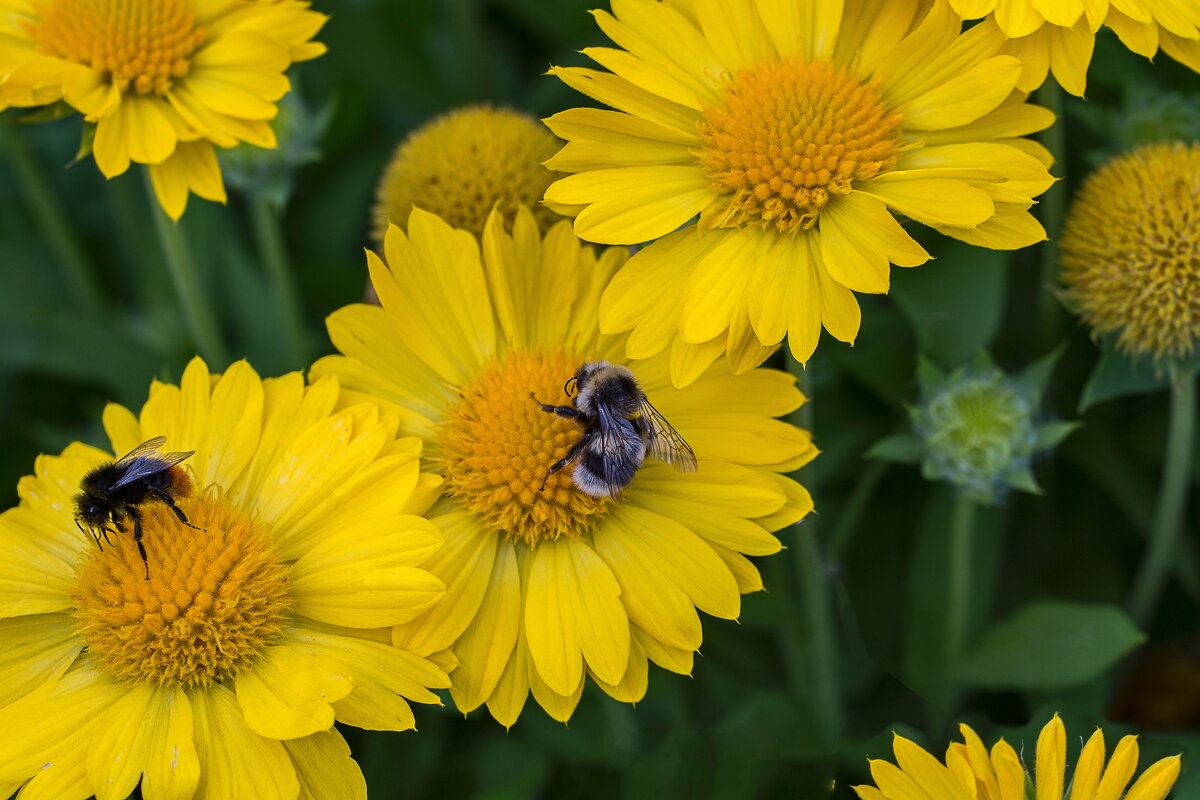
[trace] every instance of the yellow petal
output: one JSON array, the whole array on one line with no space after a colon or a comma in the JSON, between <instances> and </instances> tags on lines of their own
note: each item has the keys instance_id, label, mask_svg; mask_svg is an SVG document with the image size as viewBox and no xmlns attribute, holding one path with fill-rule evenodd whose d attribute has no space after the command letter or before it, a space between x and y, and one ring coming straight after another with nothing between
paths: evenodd
<instances>
[{"instance_id":1,"label":"yellow petal","mask_svg":"<svg viewBox=\"0 0 1200 800\"><path fill-rule=\"evenodd\" d=\"M749 278L753 270L753 258L763 236L755 229L730 229L711 232L709 236L719 237L717 241L696 266L688 281L684 303L680 316L679 330L685 342L692 344L704 343L723 333L729 326L735 315L743 313L746 306L745 294Z\"/></svg>"},{"instance_id":2,"label":"yellow petal","mask_svg":"<svg viewBox=\"0 0 1200 800\"><path fill-rule=\"evenodd\" d=\"M1105 760L1105 745L1102 731L1098 727L1087 742L1081 752L1079 760L1073 772L1071 787L1070 800L1097 800L1096 792L1100 782Z\"/></svg>"},{"instance_id":3,"label":"yellow petal","mask_svg":"<svg viewBox=\"0 0 1200 800\"><path fill-rule=\"evenodd\" d=\"M1050 50L1050 67L1056 79L1065 91L1076 96L1083 96L1086 86L1086 74L1092 55L1095 39L1094 34L1088 29L1085 21L1081 20L1074 28L1049 27L1048 31Z\"/></svg>"},{"instance_id":4,"label":"yellow petal","mask_svg":"<svg viewBox=\"0 0 1200 800\"><path fill-rule=\"evenodd\" d=\"M694 648L676 648L664 643L637 626L632 626L632 635L645 652L649 660L653 662L658 666L681 675L691 675L693 668Z\"/></svg>"},{"instance_id":5,"label":"yellow petal","mask_svg":"<svg viewBox=\"0 0 1200 800\"><path fill-rule=\"evenodd\" d=\"M607 244L637 244L659 238L677 229L709 205L716 196L710 181L697 166L630 166L590 171L560 179L546 190L546 202L587 205L575 218L574 228L577 235L589 241Z\"/></svg>"},{"instance_id":6,"label":"yellow petal","mask_svg":"<svg viewBox=\"0 0 1200 800\"><path fill-rule=\"evenodd\" d=\"M495 689L515 647L521 615L521 579L518 573L515 549L511 543L502 542L499 547L487 588L476 616L456 642L454 652L462 665L455 671L451 694L459 710L466 714L486 701Z\"/></svg>"},{"instance_id":7,"label":"yellow petal","mask_svg":"<svg viewBox=\"0 0 1200 800\"><path fill-rule=\"evenodd\" d=\"M1140 776L1128 793L1125 800L1163 800L1178 778L1181 767L1181 759L1178 755L1162 759L1151 766Z\"/></svg>"},{"instance_id":8,"label":"yellow petal","mask_svg":"<svg viewBox=\"0 0 1200 800\"><path fill-rule=\"evenodd\" d=\"M1049 723L1044 727L1039 736L1036 749L1035 779L1036 783L1036 800L1061 800L1063 789L1065 765L1065 727L1056 713Z\"/></svg>"},{"instance_id":9,"label":"yellow petal","mask_svg":"<svg viewBox=\"0 0 1200 800\"><path fill-rule=\"evenodd\" d=\"M588 545L573 538L539 543L533 552L524 613L525 634L533 664L541 678L552 691L565 696L571 695L581 680L584 660L606 683L619 683L628 661L629 623L619 597L620 589L610 570Z\"/></svg>"},{"instance_id":10,"label":"yellow petal","mask_svg":"<svg viewBox=\"0 0 1200 800\"><path fill-rule=\"evenodd\" d=\"M1129 782L1137 768L1138 758L1137 736L1122 737L1108 762L1096 792L1092 797L1096 800L1118 800L1122 797Z\"/></svg>"},{"instance_id":11,"label":"yellow petal","mask_svg":"<svg viewBox=\"0 0 1200 800\"><path fill-rule=\"evenodd\" d=\"M209 687L189 691L195 724L195 742L201 769L200 782L193 800L225 800L242 797L258 800L297 800L299 785L294 767L280 742L262 737L249 728L233 692L219 683Z\"/></svg>"},{"instance_id":12,"label":"yellow petal","mask_svg":"<svg viewBox=\"0 0 1200 800\"><path fill-rule=\"evenodd\" d=\"M644 545L629 522L611 515L594 532L594 549L610 568L621 589L621 601L630 619L651 638L677 650L690 652L698 648L702 637L701 625L693 604L687 594L673 579L672 567L658 551Z\"/></svg>"},{"instance_id":13,"label":"yellow petal","mask_svg":"<svg viewBox=\"0 0 1200 800\"><path fill-rule=\"evenodd\" d=\"M875 180L859 191L867 196L878 198L897 211L917 221L931 225L973 226L982 223L995 213L993 202L986 193L960 180L915 178L911 179L889 179L887 175Z\"/></svg>"},{"instance_id":14,"label":"yellow petal","mask_svg":"<svg viewBox=\"0 0 1200 800\"><path fill-rule=\"evenodd\" d=\"M432 519L445 536L445 544L423 567L445 584L446 592L444 598L421 616L394 629L393 642L398 646L424 656L449 648L468 626L477 613L488 586L498 546L495 535L484 530L476 520L464 512L453 512Z\"/></svg>"},{"instance_id":15,"label":"yellow petal","mask_svg":"<svg viewBox=\"0 0 1200 800\"><path fill-rule=\"evenodd\" d=\"M680 139L699 146L699 138L696 128L697 112L668 101L642 89L615 75L591 69L552 67L550 72L578 91L616 109L674 131Z\"/></svg>"},{"instance_id":16,"label":"yellow petal","mask_svg":"<svg viewBox=\"0 0 1200 800\"><path fill-rule=\"evenodd\" d=\"M594 671L589 671L595 681L606 694L621 702L636 703L642 700L645 695L648 685L648 659L636 639L631 639L629 651L629 659L620 682L615 684L608 683L599 678Z\"/></svg>"},{"instance_id":17,"label":"yellow petal","mask_svg":"<svg viewBox=\"0 0 1200 800\"><path fill-rule=\"evenodd\" d=\"M147 718L142 723L149 741L141 788L142 796L147 800L191 800L199 781L200 766L194 743L194 727L191 703L182 689L162 687L156 690Z\"/></svg>"},{"instance_id":18,"label":"yellow petal","mask_svg":"<svg viewBox=\"0 0 1200 800\"><path fill-rule=\"evenodd\" d=\"M904 114L904 124L907 129L920 130L938 130L967 124L980 118L1000 105L1016 86L1022 70L1021 62L1012 56L1003 55L990 58L945 81L900 106L899 111Z\"/></svg>"},{"instance_id":19,"label":"yellow petal","mask_svg":"<svg viewBox=\"0 0 1200 800\"><path fill-rule=\"evenodd\" d=\"M339 660L309 652L302 652L287 646L268 647L260 660L251 668L239 673L235 679L237 699L245 715L246 724L257 734L273 739L291 739L330 729L334 721L332 703L345 697L355 687L346 665Z\"/></svg>"},{"instance_id":20,"label":"yellow petal","mask_svg":"<svg viewBox=\"0 0 1200 800\"><path fill-rule=\"evenodd\" d=\"M0 652L0 708L28 694L42 685L56 682L75 660L84 645L76 630L76 621L66 614L53 613L23 616L0 620L0 640L5 643Z\"/></svg>"},{"instance_id":21,"label":"yellow petal","mask_svg":"<svg viewBox=\"0 0 1200 800\"><path fill-rule=\"evenodd\" d=\"M161 99L126 94L113 113L98 120L93 150L97 165L106 177L111 178L126 171L131 160L142 164L159 164L168 158L176 148L177 138L175 128L168 119Z\"/></svg>"},{"instance_id":22,"label":"yellow petal","mask_svg":"<svg viewBox=\"0 0 1200 800\"><path fill-rule=\"evenodd\" d=\"M285 643L298 652L341 661L348 669L355 688L348 695L332 703L335 716L340 722L369 730L406 730L414 727L414 716L407 701L440 705L441 701L430 689L443 689L449 687L450 681L444 670L433 662L388 644L355 636L305 629L288 631Z\"/></svg>"},{"instance_id":23,"label":"yellow petal","mask_svg":"<svg viewBox=\"0 0 1200 800\"><path fill-rule=\"evenodd\" d=\"M890 263L911 267L924 263L930 258L929 254L906 233L881 201L854 192L829 205L820 218L820 242L823 262L831 277L847 288L860 292L885 293L889 287Z\"/></svg>"},{"instance_id":24,"label":"yellow petal","mask_svg":"<svg viewBox=\"0 0 1200 800\"><path fill-rule=\"evenodd\" d=\"M294 766L300 787L300 792L297 800L367 800L367 789L365 780L357 764L351 756L349 747L340 733L335 728L306 737L284 741L283 745Z\"/></svg>"},{"instance_id":25,"label":"yellow petal","mask_svg":"<svg viewBox=\"0 0 1200 800\"><path fill-rule=\"evenodd\" d=\"M195 192L198 196L220 203L226 203L226 195L220 170L213 147L208 141L179 142L172 156L160 164L150 165L149 171L158 201L169 217L177 221L185 211L189 192Z\"/></svg>"},{"instance_id":26,"label":"yellow petal","mask_svg":"<svg viewBox=\"0 0 1200 800\"><path fill-rule=\"evenodd\" d=\"M289 574L290 593L294 599L296 613L327 623L357 628L383 627L407 622L426 610L444 595L445 588L441 581L426 571L411 565L425 561L441 545L442 535L432 523L416 516L392 516L342 526L331 530L294 564Z\"/></svg>"}]
</instances>

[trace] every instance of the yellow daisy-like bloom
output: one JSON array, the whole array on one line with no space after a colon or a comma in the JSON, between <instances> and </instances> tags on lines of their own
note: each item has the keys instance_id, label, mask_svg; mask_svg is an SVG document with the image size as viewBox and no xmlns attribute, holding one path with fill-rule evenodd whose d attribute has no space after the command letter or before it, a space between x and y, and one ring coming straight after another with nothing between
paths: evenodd
<instances>
[{"instance_id":1,"label":"yellow daisy-like bloom","mask_svg":"<svg viewBox=\"0 0 1200 800\"><path fill-rule=\"evenodd\" d=\"M510 225L518 206L533 206L541 224L548 225L558 219L552 211L538 205L545 191L557 175L542 165L562 144L534 118L510 109L482 105L465 107L446 113L415 130L398 146L379 183L373 215L373 238L381 248L389 222L404 227L414 205L440 216L455 227L466 229L479 236L494 205L499 208Z\"/></svg>"},{"instance_id":2,"label":"yellow daisy-like bloom","mask_svg":"<svg viewBox=\"0 0 1200 800\"><path fill-rule=\"evenodd\" d=\"M695 450L700 468L686 475L663 463L646 462L620 500L588 496L575 487L568 468L547 477L547 472L584 434L578 423L541 411L535 402L569 403L563 386L581 364L600 358L621 365L623 337L598 335L596 300L627 252L613 247L598 255L575 238L564 220L541 236L531 211L521 208L509 234L498 212L489 219L480 241L415 208L405 231L388 228L384 260L368 253L369 269L383 307L354 305L329 317L330 337L343 355L319 360L313 374L339 376L347 403L376 398L425 441L430 462L445 478L446 495L430 513L447 544L426 566L447 585L447 598L424 615L393 630L396 645L423 655L451 649L457 662L451 694L463 713L485 704L505 727L515 723L530 691L552 718L569 719L588 676L619 701L635 702L646 692L649 662L688 675L703 635L698 610L727 620L739 617L741 594L763 588L758 572L745 555L771 555L782 546L772 533L802 518L812 507L803 487L782 475L816 456L809 434L771 417L788 413L804 401L789 374L763 369L735 379L723 365L704 370L686 390L673 390L665 357L632 365L649 399Z\"/></svg>"},{"instance_id":3,"label":"yellow daisy-like bloom","mask_svg":"<svg viewBox=\"0 0 1200 800\"><path fill-rule=\"evenodd\" d=\"M853 342L861 315L853 292L882 293L889 289L890 265L917 266L930 257L893 215L892 210L966 242L992 248L1018 248L1044 239L1044 231L1027 209L1050 184L1048 152L1022 135L1050 126L1054 116L1013 92L1021 67L1013 56L997 55L1005 40L998 30L961 31L961 20L941 1L922 14L918 0L831 0L760 2L613 0L613 13L594 13L603 31L623 49L591 48L583 52L610 71L554 67L562 81L618 110L576 108L550 117L547 125L568 143L547 166L576 174L552 184L545 198L561 207L574 206L576 234L595 243L630 244L659 239L635 255L604 294L599 321L607 334L630 330L627 355L640 360L672 345L673 359L714 359L726 351L736 373L756 366L786 335L795 358L808 361L824 328L837 339ZM698 214L698 225L676 231Z\"/></svg>"},{"instance_id":4,"label":"yellow daisy-like bloom","mask_svg":"<svg viewBox=\"0 0 1200 800\"><path fill-rule=\"evenodd\" d=\"M1133 354L1184 358L1193 353L1200 330L1200 144L1165 143L1144 146L1108 162L1088 177L1068 212L1061 241L1062 278L1068 288L1066 295L1097 335L1118 331L1117 347Z\"/></svg>"},{"instance_id":5,"label":"yellow daisy-like bloom","mask_svg":"<svg viewBox=\"0 0 1200 800\"><path fill-rule=\"evenodd\" d=\"M147 164L160 205L175 220L184 213L189 192L224 203L225 192L213 145L228 148L244 142L268 149L276 146L269 121L276 115L276 102L291 88L285 73L292 63L318 57L326 47L311 40L326 19L299 0L0 0L0 106L36 106L63 100L96 126L92 152L100 171L108 178L124 173L132 162Z\"/></svg>"},{"instance_id":6,"label":"yellow daisy-like bloom","mask_svg":"<svg viewBox=\"0 0 1200 800\"><path fill-rule=\"evenodd\" d=\"M1050 71L1061 87L1075 96L1083 96L1097 31L1103 26L1111 28L1131 51L1151 59L1160 48L1175 59L1194 70L1200 71L1200 4L1171 0L949 0L950 5L965 21L985 17L982 26L999 31L1009 40L1002 50L1021 59L1022 71L1017 87L1024 91L1032 91L1042 85Z\"/></svg>"},{"instance_id":7,"label":"yellow daisy-like bloom","mask_svg":"<svg viewBox=\"0 0 1200 800\"><path fill-rule=\"evenodd\" d=\"M182 465L195 484L177 500L191 526L186 528L163 502L141 506L146 565L127 530L98 547L75 526L73 498L84 475L113 456L77 442L57 456L42 456L19 485L20 505L0 515L0 796L20 789L24 800L125 800L139 783L145 800L274 800L366 798L365 783L333 721L388 731L414 727L409 701L438 703L430 688L446 688L450 679L435 662L387 644L387 627L423 613L444 594L443 583L419 566L443 544L438 529L420 516L437 496L440 478L419 471L420 440L396 437L397 423L371 404L335 409L340 387L331 378L307 388L299 373L262 381L244 361L214 377L198 358L189 365L179 386L155 383L139 416L110 404L103 421L116 454L163 435L169 451L196 450Z\"/></svg>"},{"instance_id":8,"label":"yellow daisy-like bloom","mask_svg":"<svg viewBox=\"0 0 1200 800\"><path fill-rule=\"evenodd\" d=\"M1082 749L1070 780L1066 775L1066 731L1057 714L1040 732L1036 748L1035 769L1028 775L1019 754L1002 738L988 751L976 733L966 724L959 725L964 742L949 745L944 764L913 742L896 734L893 745L896 763L872 759L870 767L875 786L867 785L854 787L861 800L1053 800L1063 800L1065 787L1070 787L1068 800L1162 800L1172 788L1180 772L1180 756L1164 758L1148 767L1125 793L1138 765L1137 736L1123 736L1107 762L1103 732L1097 728ZM1035 791L1027 795L1027 784Z\"/></svg>"}]
</instances>

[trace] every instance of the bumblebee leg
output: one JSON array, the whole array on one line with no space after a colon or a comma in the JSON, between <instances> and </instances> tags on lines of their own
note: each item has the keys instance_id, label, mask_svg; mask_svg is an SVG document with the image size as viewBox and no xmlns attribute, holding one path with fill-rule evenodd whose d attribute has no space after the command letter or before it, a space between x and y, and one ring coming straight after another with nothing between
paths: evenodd
<instances>
[{"instance_id":1,"label":"bumblebee leg","mask_svg":"<svg viewBox=\"0 0 1200 800\"><path fill-rule=\"evenodd\" d=\"M175 503L173 498L167 493L155 487L148 487L150 491L154 493L165 504L172 510L182 524L197 530L205 530L190 523L184 512Z\"/></svg>"},{"instance_id":2,"label":"bumblebee leg","mask_svg":"<svg viewBox=\"0 0 1200 800\"><path fill-rule=\"evenodd\" d=\"M553 413L561 417L572 419L582 418L584 415L572 406L558 406L541 403L532 392L530 396L539 406L544 412Z\"/></svg>"},{"instance_id":3,"label":"bumblebee leg","mask_svg":"<svg viewBox=\"0 0 1200 800\"><path fill-rule=\"evenodd\" d=\"M539 491L543 491L547 481L550 476L564 468L576 459L588 439L585 437L579 440L568 452L566 456L553 464L547 471L539 488Z\"/></svg>"},{"instance_id":4,"label":"bumblebee leg","mask_svg":"<svg viewBox=\"0 0 1200 800\"><path fill-rule=\"evenodd\" d=\"M145 569L145 580L149 580L149 572L147 555L143 541L143 537L140 519L140 514L134 509L130 509L129 515L133 520L133 524L134 540L140 556L143 561Z\"/></svg>"}]
</instances>

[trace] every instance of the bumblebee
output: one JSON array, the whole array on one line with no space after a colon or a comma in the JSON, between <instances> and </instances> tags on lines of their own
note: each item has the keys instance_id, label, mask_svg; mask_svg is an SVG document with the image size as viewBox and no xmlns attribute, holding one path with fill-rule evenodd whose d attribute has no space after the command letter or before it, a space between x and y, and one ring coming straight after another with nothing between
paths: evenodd
<instances>
[{"instance_id":1,"label":"bumblebee","mask_svg":"<svg viewBox=\"0 0 1200 800\"><path fill-rule=\"evenodd\" d=\"M87 473L80 482L80 491L74 498L76 525L90 535L99 547L101 538L110 543L110 525L123 534L128 522L132 523L134 541L146 568L146 578L149 578L148 559L142 539L140 507L152 501L160 501L170 508L182 524L198 530L176 504L176 500L191 495L193 481L178 465L195 452L159 453L167 437L161 436L147 441L116 461L100 465Z\"/></svg>"},{"instance_id":2,"label":"bumblebee","mask_svg":"<svg viewBox=\"0 0 1200 800\"><path fill-rule=\"evenodd\" d=\"M591 496L619 498L647 457L667 462L683 473L696 471L697 463L694 451L649 402L633 374L628 368L605 361L585 362L564 386L564 392L571 397L571 406L544 404L531 395L543 411L580 422L584 430L583 435L560 460L550 466L542 483L543 490L548 477L574 462L572 477L578 489Z\"/></svg>"}]
</instances>

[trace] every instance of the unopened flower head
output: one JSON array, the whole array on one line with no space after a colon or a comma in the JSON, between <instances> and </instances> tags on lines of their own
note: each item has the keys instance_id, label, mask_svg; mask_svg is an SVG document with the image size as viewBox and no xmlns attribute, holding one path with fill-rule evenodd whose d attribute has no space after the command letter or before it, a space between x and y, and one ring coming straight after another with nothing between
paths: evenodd
<instances>
[{"instance_id":1,"label":"unopened flower head","mask_svg":"<svg viewBox=\"0 0 1200 800\"><path fill-rule=\"evenodd\" d=\"M405 228L413 206L435 213L454 226L480 235L494 205L510 224L519 204L530 207L544 226L556 220L558 216L541 206L540 199L557 175L543 166L561 144L538 120L514 110L487 106L470 106L448 112L416 129L397 147L377 187L377 201L373 211L373 237L381 248L389 222Z\"/></svg>"},{"instance_id":2,"label":"unopened flower head","mask_svg":"<svg viewBox=\"0 0 1200 800\"><path fill-rule=\"evenodd\" d=\"M925 444L926 454L923 466L925 477L935 480L945 480L957 486L961 492L981 502L991 502L1004 492L1011 474L1028 470L1036 440L1032 401L997 368L985 371L960 370L951 375L939 390L913 411L914 428Z\"/></svg>"},{"instance_id":3,"label":"unopened flower head","mask_svg":"<svg viewBox=\"0 0 1200 800\"><path fill-rule=\"evenodd\" d=\"M1116 333L1118 348L1136 355L1185 358L1193 353L1200 333L1200 145L1175 142L1147 145L1107 162L1088 177L1068 212L1061 243L1062 276L1069 300L1096 335Z\"/></svg>"},{"instance_id":4,"label":"unopened flower head","mask_svg":"<svg viewBox=\"0 0 1200 800\"><path fill-rule=\"evenodd\" d=\"M1067 733L1057 714L1043 727L1035 746L1021 748L1021 754L1001 737L989 750L975 731L963 723L959 727L964 741L949 744L944 763L913 742L897 734L892 742L896 764L880 759L870 761L872 784L853 787L861 800L939 800L943 798L975 798L979 800L1061 800L1068 786L1070 800L1164 800L1180 775L1181 760L1179 755L1163 758L1147 767L1130 785L1138 767L1139 749L1136 736L1123 736L1110 755L1106 752L1103 730L1094 729L1068 774Z\"/></svg>"},{"instance_id":5,"label":"unopened flower head","mask_svg":"<svg viewBox=\"0 0 1200 800\"><path fill-rule=\"evenodd\" d=\"M334 721L370 729L403 730L415 727L410 702L439 703L431 689L446 688L450 680L436 662L382 642L379 630L425 613L444 593L444 584L421 566L442 546L443 536L422 514L436 496L440 478L420 472L420 441L396 437L397 421L364 404L336 409L340 389L332 378L306 387L299 373L263 381L242 361L216 377L196 358L178 386L155 383L139 416L113 404L103 414L113 452L75 443L57 456L41 456L19 485L20 505L0 515L0 556L7 572L0 600L0 644L13 667L0 688L0 786L58 800L125 799L139 786L145 800L326 797L366 800L366 786ZM164 451L183 454L175 510L154 498L134 508L141 524L122 512L95 543L75 526L73 498L86 474L142 443L165 437Z\"/></svg>"},{"instance_id":6,"label":"unopened flower head","mask_svg":"<svg viewBox=\"0 0 1200 800\"><path fill-rule=\"evenodd\" d=\"M300 0L231 0L216 3L199 0L23 0L5 5L0 21L0 106L39 106L62 101L96 125L91 151L100 170L108 178L124 173L132 162L147 165L159 202L171 218L182 216L190 193L223 203L226 195L214 147L231 148L242 142L270 149L277 143L269 122L290 85L285 73L292 63L321 56L324 46L312 40L327 19Z\"/></svg>"}]
</instances>

